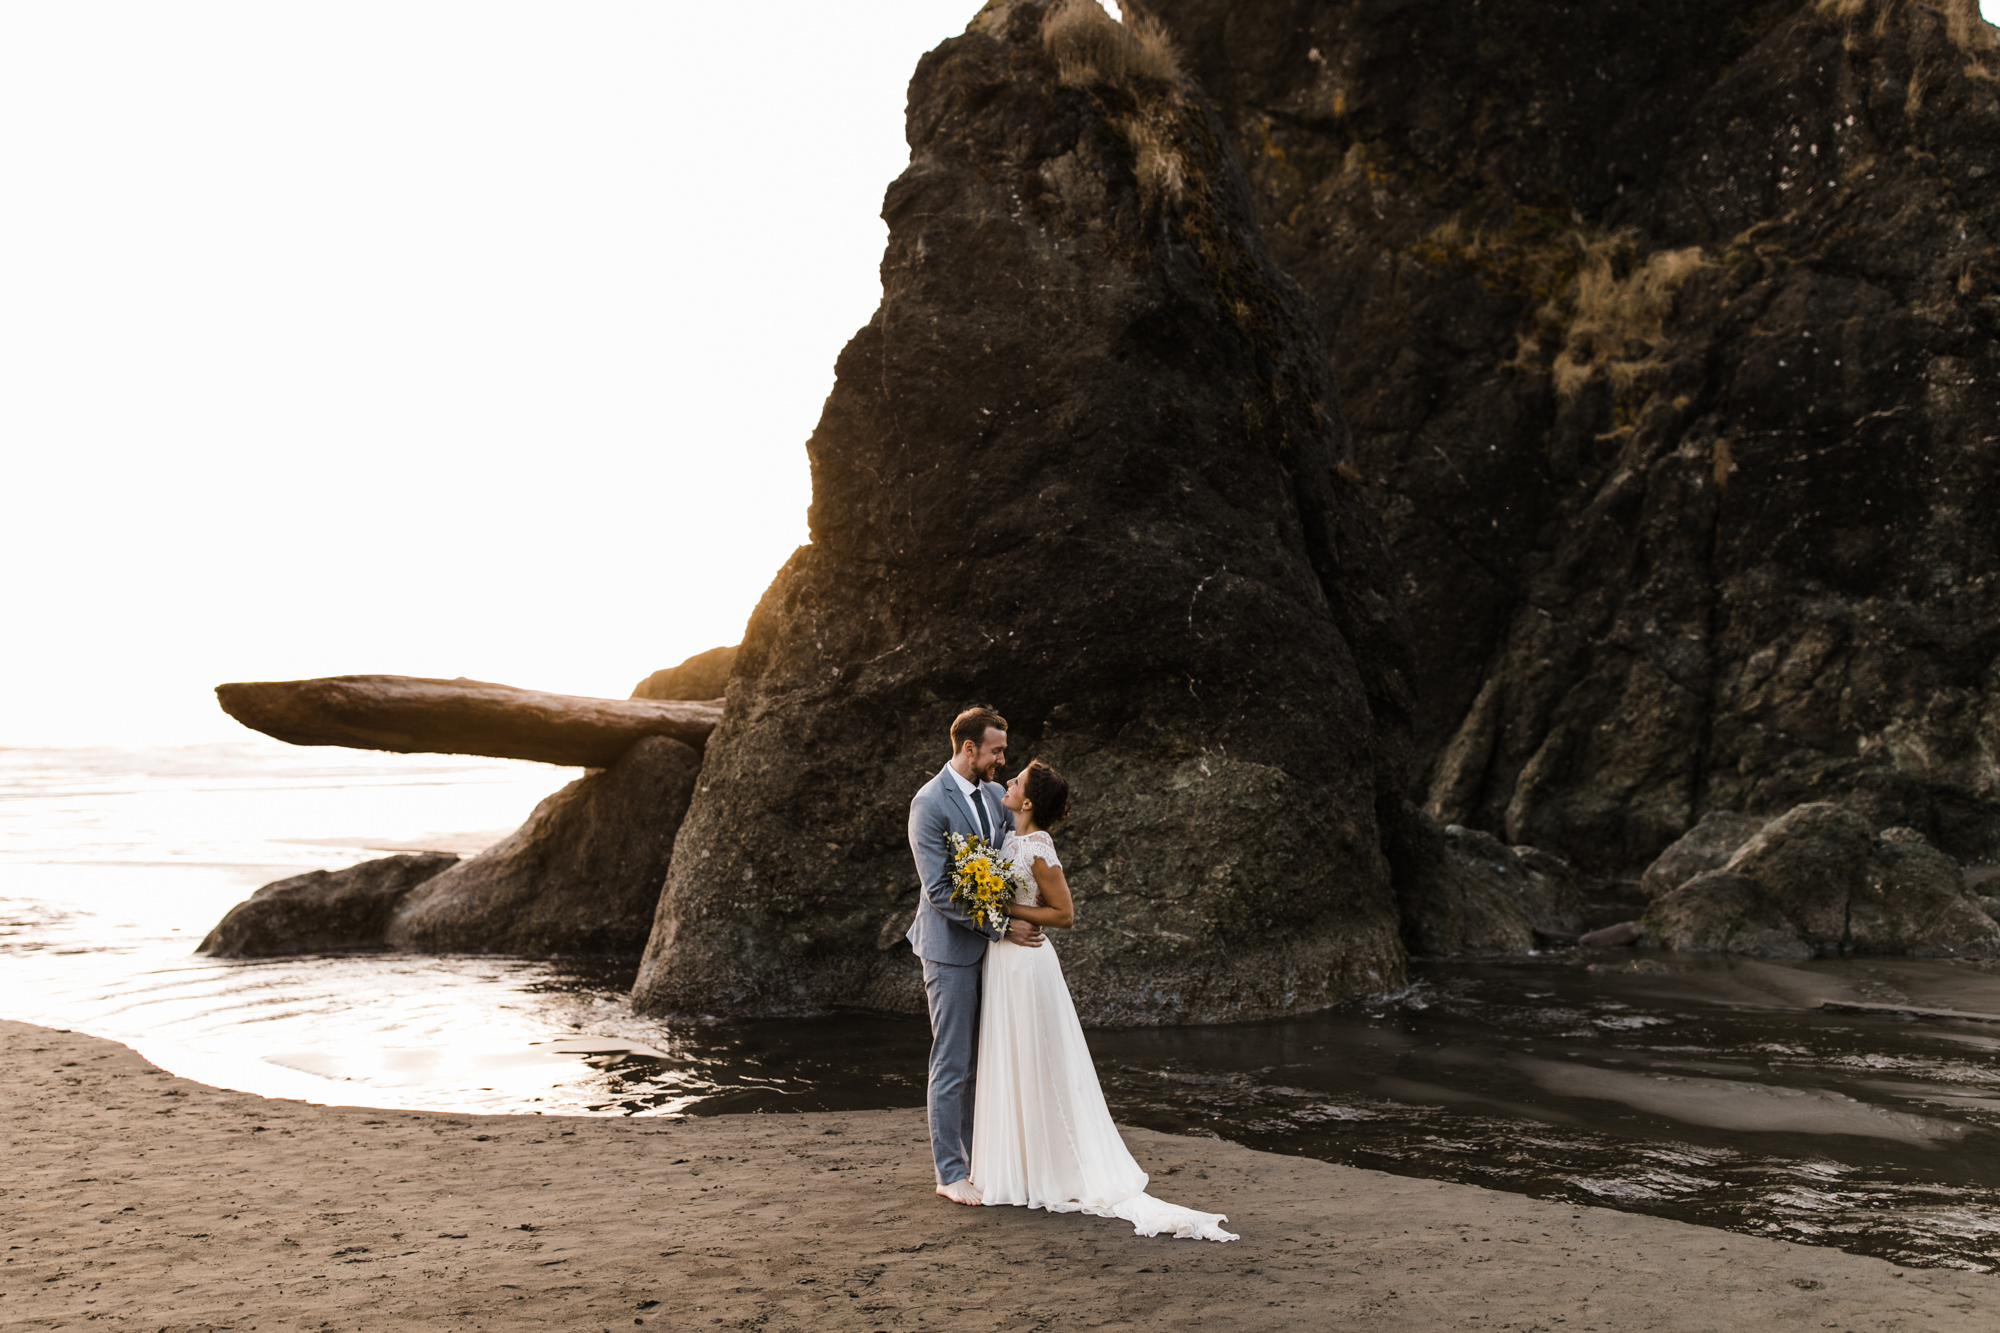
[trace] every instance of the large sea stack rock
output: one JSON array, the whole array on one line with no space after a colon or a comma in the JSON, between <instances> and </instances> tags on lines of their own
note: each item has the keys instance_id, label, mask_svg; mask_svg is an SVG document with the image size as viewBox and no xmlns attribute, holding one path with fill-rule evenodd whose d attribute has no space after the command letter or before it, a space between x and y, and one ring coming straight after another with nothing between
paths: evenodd
<instances>
[{"instance_id":1,"label":"large sea stack rock","mask_svg":"<svg viewBox=\"0 0 2000 1333\"><path fill-rule=\"evenodd\" d=\"M1775 811L1836 795L1878 825L1913 825L1960 860L2000 860L2000 250L2000 47L1972 0L1604 0L1442 0L1422 7L1343 0L1152 0L1218 102L1244 155L1273 256L1314 296L1337 357L1361 475L1380 505L1404 569L1423 676L1417 735L1430 811L1614 871L1640 868L1709 810Z\"/></svg>"},{"instance_id":2,"label":"large sea stack rock","mask_svg":"<svg viewBox=\"0 0 2000 1333\"><path fill-rule=\"evenodd\" d=\"M640 739L610 768L587 774L540 802L522 827L498 843L421 884L398 902L383 935L390 946L422 952L500 953L533 956L638 955L644 947L680 825L689 805L702 759L692 748L664 736Z\"/></svg>"},{"instance_id":3,"label":"large sea stack rock","mask_svg":"<svg viewBox=\"0 0 2000 1333\"><path fill-rule=\"evenodd\" d=\"M223 957L253 957L378 949L386 947L384 936L393 910L411 890L451 868L460 859L452 853L426 852L374 859L337 871L317 870L264 885L248 899L232 907L203 940L196 952Z\"/></svg>"},{"instance_id":4,"label":"large sea stack rock","mask_svg":"<svg viewBox=\"0 0 2000 1333\"><path fill-rule=\"evenodd\" d=\"M1864 817L1837 804L1803 804L1765 826L1720 868L1698 873L1654 902L1639 923L1644 943L1693 952L1800 958L1822 955L1874 954L1990 958L2000 954L2000 928L1965 885L1957 865L1909 828L1890 828L1875 837Z\"/></svg>"},{"instance_id":5,"label":"large sea stack rock","mask_svg":"<svg viewBox=\"0 0 2000 1333\"><path fill-rule=\"evenodd\" d=\"M1135 1024L1244 1018L1307 1008L1397 984L1404 964L1378 806L1395 807L1404 786L1412 662L1399 596L1373 514L1341 467L1348 445L1322 345L1299 292L1269 261L1223 128L1200 90L1088 4L996 3L921 61L908 93L909 168L889 189L881 308L839 356L836 384L812 439L811 540L782 569L751 618L633 996L652 1013L774 1014L847 1004L921 1011L920 969L901 939L918 894L906 833L907 801L949 757L948 722L966 704L989 701L1010 719L1010 764L1043 756L1072 779L1076 816L1056 834L1079 904L1078 927L1056 942L1085 1022Z\"/></svg>"}]
</instances>

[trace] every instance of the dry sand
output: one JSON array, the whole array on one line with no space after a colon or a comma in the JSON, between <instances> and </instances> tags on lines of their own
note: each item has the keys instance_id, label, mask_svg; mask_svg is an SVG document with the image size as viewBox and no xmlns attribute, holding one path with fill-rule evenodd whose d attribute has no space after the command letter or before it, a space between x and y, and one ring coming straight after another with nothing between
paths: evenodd
<instances>
[{"instance_id":1,"label":"dry sand","mask_svg":"<svg viewBox=\"0 0 2000 1333\"><path fill-rule=\"evenodd\" d=\"M1163 1198L1227 1213L1244 1239L1230 1245L1137 1237L1115 1220L952 1205L933 1196L920 1112L760 1115L678 1121L415 1114L269 1100L174 1079L111 1041L0 1021L5 1265L0 1265L0 1328L37 1329L103 1324L136 1329L674 1329L1310 1329L1709 1330L1714 1329L1991 1330L2000 1326L2000 1279L1946 1270L1902 1270L1877 1260L1604 1210L1583 1209L1135 1130L1127 1136Z\"/></svg>"}]
</instances>

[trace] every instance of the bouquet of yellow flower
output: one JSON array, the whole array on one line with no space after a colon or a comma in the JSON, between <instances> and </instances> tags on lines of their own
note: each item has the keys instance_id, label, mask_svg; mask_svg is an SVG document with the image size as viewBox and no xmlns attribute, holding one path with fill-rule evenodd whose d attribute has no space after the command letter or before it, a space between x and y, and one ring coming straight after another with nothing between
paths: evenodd
<instances>
[{"instance_id":1,"label":"bouquet of yellow flower","mask_svg":"<svg viewBox=\"0 0 2000 1333\"><path fill-rule=\"evenodd\" d=\"M1003 933L1009 923L1005 907L1014 900L1016 872L1012 863L999 857L983 837L950 832L948 836L948 850L953 863L951 902L975 921Z\"/></svg>"}]
</instances>

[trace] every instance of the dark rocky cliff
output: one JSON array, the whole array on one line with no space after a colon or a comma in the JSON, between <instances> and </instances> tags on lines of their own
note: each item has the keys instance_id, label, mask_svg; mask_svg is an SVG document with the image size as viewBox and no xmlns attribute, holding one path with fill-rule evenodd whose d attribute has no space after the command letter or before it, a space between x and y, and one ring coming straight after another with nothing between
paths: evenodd
<instances>
[{"instance_id":1,"label":"dark rocky cliff","mask_svg":"<svg viewBox=\"0 0 2000 1333\"><path fill-rule=\"evenodd\" d=\"M1010 718L1013 762L1045 756L1072 778L1078 814L1057 835L1079 895L1079 927L1057 943L1086 1022L1205 1021L1309 1008L1397 983L1404 963L1384 838L1409 780L1411 641L1375 516L1341 466L1350 446L1311 309L1265 253L1246 186L1212 106L1160 52L1077 10L1069 39L1044 42L1048 2L996 3L920 63L909 94L910 168L888 189L882 306L839 356L836 384L812 439L811 539L780 572L747 626L633 997L642 1011L771 1014L846 1003L920 1011L919 967L900 941L917 899L904 822L908 799L947 759L949 719L970 702L991 702Z\"/></svg>"},{"instance_id":2,"label":"dark rocky cliff","mask_svg":"<svg viewBox=\"0 0 2000 1333\"><path fill-rule=\"evenodd\" d=\"M2000 50L1972 1L1500 0L1155 0L1231 126L1275 258L1313 296L1334 351L1359 474L1386 517L1418 639L1417 794L1435 814L1617 870L1635 869L1710 809L1776 814L1806 800L1845 799L1877 825L1911 825L1960 859L2000 859L2000 341Z\"/></svg>"}]
</instances>

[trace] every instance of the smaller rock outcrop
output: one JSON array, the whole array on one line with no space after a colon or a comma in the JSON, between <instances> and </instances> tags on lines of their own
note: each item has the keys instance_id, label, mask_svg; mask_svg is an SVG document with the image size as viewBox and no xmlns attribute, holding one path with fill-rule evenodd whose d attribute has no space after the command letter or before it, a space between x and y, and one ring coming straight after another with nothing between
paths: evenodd
<instances>
[{"instance_id":1,"label":"smaller rock outcrop","mask_svg":"<svg viewBox=\"0 0 2000 1333\"><path fill-rule=\"evenodd\" d=\"M1648 899L1656 899L1700 873L1722 868L1737 851L1769 823L1768 819L1756 816L1723 812L1710 812L1699 823L1671 845L1642 873L1641 890Z\"/></svg>"},{"instance_id":2,"label":"smaller rock outcrop","mask_svg":"<svg viewBox=\"0 0 2000 1333\"><path fill-rule=\"evenodd\" d=\"M1405 945L1415 955L1520 954L1535 948L1537 933L1557 939L1573 937L1580 927L1583 905L1576 873L1565 860L1532 847L1512 847L1483 832L1453 825L1440 831L1423 815L1410 812L1400 833L1398 895Z\"/></svg>"},{"instance_id":3,"label":"smaller rock outcrop","mask_svg":"<svg viewBox=\"0 0 2000 1333\"><path fill-rule=\"evenodd\" d=\"M1642 943L1690 952L1743 954L1774 959L1856 954L2000 957L2000 927L1966 888L1956 864L1911 829L1890 828L1877 837L1860 815L1830 802L1804 804L1771 822L1739 848L1722 867L1699 872L1658 899L1641 919Z\"/></svg>"},{"instance_id":4,"label":"smaller rock outcrop","mask_svg":"<svg viewBox=\"0 0 2000 1333\"><path fill-rule=\"evenodd\" d=\"M196 952L222 957L264 957L304 953L338 952L381 948L391 912L410 890L454 866L460 858L450 853L431 852L383 857L335 871L317 870L264 885L231 909L203 940Z\"/></svg>"},{"instance_id":5,"label":"smaller rock outcrop","mask_svg":"<svg viewBox=\"0 0 2000 1333\"><path fill-rule=\"evenodd\" d=\"M631 697L635 699L680 700L720 700L725 694L727 684L739 647L732 645L711 649L688 658L676 666L654 672L636 686Z\"/></svg>"},{"instance_id":6,"label":"smaller rock outcrop","mask_svg":"<svg viewBox=\"0 0 2000 1333\"><path fill-rule=\"evenodd\" d=\"M334 745L399 752L432 752L523 759L563 766L609 767L643 737L665 736L699 751L721 718L721 703L650 699L612 700L541 692L461 678L450 680L383 675L355 675L292 681L226 683L215 688L222 709L247 727L295 745Z\"/></svg>"},{"instance_id":7,"label":"smaller rock outcrop","mask_svg":"<svg viewBox=\"0 0 2000 1333\"><path fill-rule=\"evenodd\" d=\"M391 946L420 952L499 953L538 956L581 955L638 955L645 947L679 827L692 797L701 758L692 748L665 737L645 737L613 766L574 781L541 802L517 832L423 884L398 902L383 937Z\"/></svg>"}]
</instances>

